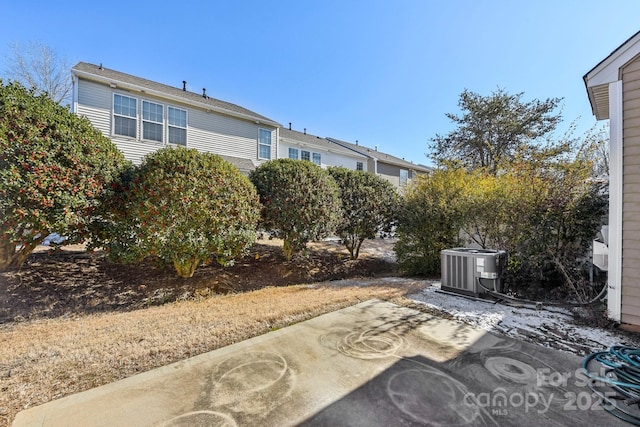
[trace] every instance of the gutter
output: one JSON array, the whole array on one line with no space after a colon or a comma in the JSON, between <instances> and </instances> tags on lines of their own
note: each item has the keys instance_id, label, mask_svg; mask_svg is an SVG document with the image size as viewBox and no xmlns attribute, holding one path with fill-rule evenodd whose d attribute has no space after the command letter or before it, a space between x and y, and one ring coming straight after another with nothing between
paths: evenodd
<instances>
[{"instance_id":1,"label":"gutter","mask_svg":"<svg viewBox=\"0 0 640 427\"><path fill-rule=\"evenodd\" d=\"M346 145L340 141L330 138L325 138L329 141L349 150L369 158L372 159L377 163L378 158L372 156L367 153L362 152Z\"/></svg>"},{"instance_id":2,"label":"gutter","mask_svg":"<svg viewBox=\"0 0 640 427\"><path fill-rule=\"evenodd\" d=\"M88 72L72 69L72 75L80 78L106 84L112 83L116 84L116 88L128 89L155 96L198 107L210 111L214 111L226 115L250 121L257 124L266 124L277 128L283 125L271 120L266 120L245 114L217 107L204 103L190 100L163 92L147 88L146 87L120 81L121 80L107 78Z\"/></svg>"}]
</instances>

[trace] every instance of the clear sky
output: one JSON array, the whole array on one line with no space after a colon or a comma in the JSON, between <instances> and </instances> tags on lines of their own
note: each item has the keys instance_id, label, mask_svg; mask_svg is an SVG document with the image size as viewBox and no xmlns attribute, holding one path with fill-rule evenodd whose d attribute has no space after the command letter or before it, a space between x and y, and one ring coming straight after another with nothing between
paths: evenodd
<instances>
[{"instance_id":1,"label":"clear sky","mask_svg":"<svg viewBox=\"0 0 640 427\"><path fill-rule=\"evenodd\" d=\"M82 60L180 88L184 79L195 93L207 88L207 95L240 105L297 130L363 144L417 163L431 164L426 155L430 138L454 129L444 113L458 113L458 96L465 88L486 96L500 87L510 93L524 92L523 101L562 97L563 131L576 119L579 136L595 124L581 77L640 29L640 1L636 0L481 0L315 0L218 0L169 2L140 0L130 1L0 0L0 72L5 69L5 57L10 43L36 41L49 45L72 64Z\"/></svg>"}]
</instances>

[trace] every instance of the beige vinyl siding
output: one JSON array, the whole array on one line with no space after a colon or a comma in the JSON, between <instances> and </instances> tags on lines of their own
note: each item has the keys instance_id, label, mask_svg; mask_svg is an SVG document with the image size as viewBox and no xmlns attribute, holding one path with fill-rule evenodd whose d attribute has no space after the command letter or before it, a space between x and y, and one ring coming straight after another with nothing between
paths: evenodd
<instances>
[{"instance_id":1,"label":"beige vinyl siding","mask_svg":"<svg viewBox=\"0 0 640 427\"><path fill-rule=\"evenodd\" d=\"M250 159L258 163L258 133L260 128L271 130L271 158L276 159L276 132L274 128L218 114L207 113L206 111L191 109L188 112L188 147L218 154Z\"/></svg>"},{"instance_id":2,"label":"beige vinyl siding","mask_svg":"<svg viewBox=\"0 0 640 427\"><path fill-rule=\"evenodd\" d=\"M400 188L400 171L405 170L408 172L407 177L407 184L411 181L416 177L415 171L408 167L403 167L382 162L378 161L378 174L392 183L396 188Z\"/></svg>"},{"instance_id":3,"label":"beige vinyl siding","mask_svg":"<svg viewBox=\"0 0 640 427\"><path fill-rule=\"evenodd\" d=\"M622 248L622 296L621 319L622 323L640 324L640 267L640 214L640 59L636 58L622 69L623 93L623 198L622 233L623 237Z\"/></svg>"},{"instance_id":4,"label":"beige vinyl siding","mask_svg":"<svg viewBox=\"0 0 640 427\"><path fill-rule=\"evenodd\" d=\"M400 169L399 167L378 161L377 168L378 175L379 175L392 183L396 188L400 188Z\"/></svg>"},{"instance_id":5,"label":"beige vinyl siding","mask_svg":"<svg viewBox=\"0 0 640 427\"><path fill-rule=\"evenodd\" d=\"M124 91L118 88L112 89L106 85L78 78L78 114L88 117L92 124L110 138L127 159L139 165L145 156L167 145L167 111L170 106L187 111L187 147L207 152L250 160L258 165L258 128L272 130L271 158L276 159L277 134L275 127L256 124L248 120L243 120L170 101L144 93ZM114 92L138 99L137 138L133 139L112 134L112 106ZM164 122L163 143L141 140L142 124L141 115L142 99L163 105Z\"/></svg>"},{"instance_id":6,"label":"beige vinyl siding","mask_svg":"<svg viewBox=\"0 0 640 427\"><path fill-rule=\"evenodd\" d=\"M366 162L365 162L364 166L367 171L372 173L376 173L376 162L375 160L371 158L367 158Z\"/></svg>"},{"instance_id":7,"label":"beige vinyl siding","mask_svg":"<svg viewBox=\"0 0 640 427\"><path fill-rule=\"evenodd\" d=\"M142 94L131 93L120 90L113 90L107 86L86 80L78 79L78 103L77 114L88 118L94 126L113 141L116 146L123 154L126 159L131 161L135 164L140 164L145 156L157 150L164 145L147 141L139 141L134 139L112 135L112 112L113 94L116 93L136 98L140 101L141 99L154 100L148 97L141 97ZM138 137L140 137L141 127L141 121L138 117L137 124L137 131ZM138 105L138 111L142 106Z\"/></svg>"},{"instance_id":8,"label":"beige vinyl siding","mask_svg":"<svg viewBox=\"0 0 640 427\"><path fill-rule=\"evenodd\" d=\"M96 128L100 130L107 137L111 137L111 111L112 107L111 92L108 88L103 85L96 84L79 78L78 83L78 109L77 114L81 116L86 116Z\"/></svg>"}]
</instances>

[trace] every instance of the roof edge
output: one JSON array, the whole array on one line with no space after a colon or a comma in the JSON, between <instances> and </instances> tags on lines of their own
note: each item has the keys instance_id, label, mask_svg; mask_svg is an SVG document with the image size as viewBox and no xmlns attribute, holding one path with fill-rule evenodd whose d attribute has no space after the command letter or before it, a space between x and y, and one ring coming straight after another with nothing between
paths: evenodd
<instances>
[{"instance_id":1,"label":"roof edge","mask_svg":"<svg viewBox=\"0 0 640 427\"><path fill-rule=\"evenodd\" d=\"M609 119L609 107L608 84L620 80L620 69L640 54L640 31L638 31L619 46L584 75L583 79L591 107L592 113L598 120Z\"/></svg>"},{"instance_id":2,"label":"roof edge","mask_svg":"<svg viewBox=\"0 0 640 427\"><path fill-rule=\"evenodd\" d=\"M196 106L205 110L215 111L230 116L235 117L254 122L258 121L258 124L264 124L276 127L282 127L281 124L270 119L266 120L238 112L214 106L209 104L198 102L173 95L128 82L113 78L106 77L93 73L87 71L79 70L74 66L71 70L73 75L86 78L90 80L107 83L113 82L117 85L120 84L124 88L128 88L145 93L167 99L169 99L183 103ZM164 86L171 87L158 82L154 82Z\"/></svg>"},{"instance_id":3,"label":"roof edge","mask_svg":"<svg viewBox=\"0 0 640 427\"><path fill-rule=\"evenodd\" d=\"M593 78L605 68L613 63L617 59L630 49L634 44L640 41L640 30L626 40L602 60L597 64L583 76L585 83L589 80ZM625 63L630 59L636 56L634 53ZM637 38L637 40L632 43L632 41Z\"/></svg>"}]
</instances>

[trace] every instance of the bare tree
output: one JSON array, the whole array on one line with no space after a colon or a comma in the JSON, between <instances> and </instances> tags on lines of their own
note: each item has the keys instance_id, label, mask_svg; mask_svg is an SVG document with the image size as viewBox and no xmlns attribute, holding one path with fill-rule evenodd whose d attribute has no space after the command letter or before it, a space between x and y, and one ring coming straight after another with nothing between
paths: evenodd
<instances>
[{"instance_id":1,"label":"bare tree","mask_svg":"<svg viewBox=\"0 0 640 427\"><path fill-rule=\"evenodd\" d=\"M38 41L31 41L23 44L16 42L9 45L9 52L6 56L6 66L5 75L10 79L19 82L27 88L33 88L39 93L45 93L58 104L69 104L72 86L70 67L65 57L61 57L50 46Z\"/></svg>"},{"instance_id":2,"label":"bare tree","mask_svg":"<svg viewBox=\"0 0 640 427\"><path fill-rule=\"evenodd\" d=\"M609 166L610 162L609 147L609 129L607 124L601 127L594 127L585 133L582 143L577 153L578 159L590 161L592 164L592 175L597 178L609 177Z\"/></svg>"}]
</instances>

